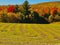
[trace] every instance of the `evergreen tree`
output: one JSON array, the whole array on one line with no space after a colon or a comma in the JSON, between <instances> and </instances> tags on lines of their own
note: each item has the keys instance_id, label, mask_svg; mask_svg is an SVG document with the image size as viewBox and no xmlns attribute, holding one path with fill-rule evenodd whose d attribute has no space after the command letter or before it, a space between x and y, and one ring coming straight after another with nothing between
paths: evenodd
<instances>
[{"instance_id":1,"label":"evergreen tree","mask_svg":"<svg viewBox=\"0 0 60 45\"><path fill-rule=\"evenodd\" d=\"M22 22L26 23L30 22L29 13L30 15L29 7L30 9L29 4L30 3L26 0L25 1L22 6L22 12L21 10L22 16Z\"/></svg>"},{"instance_id":2,"label":"evergreen tree","mask_svg":"<svg viewBox=\"0 0 60 45\"><path fill-rule=\"evenodd\" d=\"M17 5L15 5L14 13L15 13L19 12L19 8L18 10L19 6Z\"/></svg>"},{"instance_id":3,"label":"evergreen tree","mask_svg":"<svg viewBox=\"0 0 60 45\"><path fill-rule=\"evenodd\" d=\"M27 0L23 3L22 8L23 6L23 15L29 15L29 2Z\"/></svg>"}]
</instances>

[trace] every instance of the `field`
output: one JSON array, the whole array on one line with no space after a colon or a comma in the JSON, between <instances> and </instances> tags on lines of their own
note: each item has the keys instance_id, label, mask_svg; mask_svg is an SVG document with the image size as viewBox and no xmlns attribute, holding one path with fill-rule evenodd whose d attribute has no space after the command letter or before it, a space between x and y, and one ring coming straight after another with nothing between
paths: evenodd
<instances>
[{"instance_id":1,"label":"field","mask_svg":"<svg viewBox=\"0 0 60 45\"><path fill-rule=\"evenodd\" d=\"M58 45L56 44L60 45L60 23L46 24L21 24L17 23L19 24L13 23L14 24L10 23L0 23L0 45Z\"/></svg>"}]
</instances>

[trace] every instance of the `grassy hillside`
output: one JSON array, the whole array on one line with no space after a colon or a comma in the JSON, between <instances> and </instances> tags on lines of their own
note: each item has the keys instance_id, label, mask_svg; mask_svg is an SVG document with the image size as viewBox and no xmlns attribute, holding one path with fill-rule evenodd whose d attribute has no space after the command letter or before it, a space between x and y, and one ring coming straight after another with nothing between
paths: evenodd
<instances>
[{"instance_id":1,"label":"grassy hillside","mask_svg":"<svg viewBox=\"0 0 60 45\"><path fill-rule=\"evenodd\" d=\"M51 11L53 7L54 8L59 8L57 9L59 13L60 11L60 2L46 2L44 3L40 3L32 5L31 6L31 10L33 10L37 12L41 15L42 12L43 14L42 10L48 11L48 9L49 7Z\"/></svg>"},{"instance_id":2,"label":"grassy hillside","mask_svg":"<svg viewBox=\"0 0 60 45\"><path fill-rule=\"evenodd\" d=\"M39 14L42 13L43 8L46 12L47 11L49 7L52 11L52 8L59 8L57 9L59 13L60 11L60 2L45 2L43 3L34 4L30 5L30 10L33 10L39 13ZM0 12L2 7L2 10L5 10L10 6L12 5L4 6L5 5L1 6L0 7ZM22 9L21 5L19 5L19 9ZM14 5L13 4L13 6L14 6Z\"/></svg>"},{"instance_id":3,"label":"grassy hillside","mask_svg":"<svg viewBox=\"0 0 60 45\"><path fill-rule=\"evenodd\" d=\"M38 45L36 44L41 45L49 45L47 44L51 45L49 44L53 45L56 45L60 43L60 23L58 24L59 23L53 24L19 24L13 23L15 24L9 23L0 23L0 45L9 45L7 44L12 45Z\"/></svg>"}]
</instances>

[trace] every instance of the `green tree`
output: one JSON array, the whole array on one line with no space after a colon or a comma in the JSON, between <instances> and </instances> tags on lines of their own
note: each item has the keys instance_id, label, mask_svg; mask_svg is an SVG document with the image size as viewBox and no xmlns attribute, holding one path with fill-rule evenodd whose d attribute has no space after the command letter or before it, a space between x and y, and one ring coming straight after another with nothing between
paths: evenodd
<instances>
[{"instance_id":1,"label":"green tree","mask_svg":"<svg viewBox=\"0 0 60 45\"><path fill-rule=\"evenodd\" d=\"M29 2L26 0L25 1L22 6L23 8L22 12L23 10L23 15L29 15L29 10L30 6L29 8Z\"/></svg>"},{"instance_id":2,"label":"green tree","mask_svg":"<svg viewBox=\"0 0 60 45\"><path fill-rule=\"evenodd\" d=\"M14 13L16 13L20 11L19 8L19 6L17 5L15 5Z\"/></svg>"},{"instance_id":3,"label":"green tree","mask_svg":"<svg viewBox=\"0 0 60 45\"><path fill-rule=\"evenodd\" d=\"M22 14L21 19L22 17L22 22L27 23L31 22L30 21L29 14L30 14L29 7L30 9L29 5L30 6L28 1L26 0L25 1L22 6L22 11L21 12Z\"/></svg>"}]
</instances>

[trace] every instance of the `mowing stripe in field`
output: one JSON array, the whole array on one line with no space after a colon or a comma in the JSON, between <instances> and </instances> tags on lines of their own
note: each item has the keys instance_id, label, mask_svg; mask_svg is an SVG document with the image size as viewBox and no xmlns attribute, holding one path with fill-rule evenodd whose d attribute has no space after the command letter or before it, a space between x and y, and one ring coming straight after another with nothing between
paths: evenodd
<instances>
[{"instance_id":1,"label":"mowing stripe in field","mask_svg":"<svg viewBox=\"0 0 60 45\"><path fill-rule=\"evenodd\" d=\"M49 27L59 30L60 30L60 26L58 25L49 25Z\"/></svg>"},{"instance_id":2,"label":"mowing stripe in field","mask_svg":"<svg viewBox=\"0 0 60 45\"><path fill-rule=\"evenodd\" d=\"M18 35L23 36L21 29L22 28L23 29L25 29L21 27L24 27L20 24L15 24L15 26L11 28L13 29L11 31L15 34L13 35L17 35L20 36Z\"/></svg>"},{"instance_id":3,"label":"mowing stripe in field","mask_svg":"<svg viewBox=\"0 0 60 45\"><path fill-rule=\"evenodd\" d=\"M16 24L12 24L12 26L10 23L10 26L8 26L7 30L10 31L15 28L13 27L17 25Z\"/></svg>"},{"instance_id":4,"label":"mowing stripe in field","mask_svg":"<svg viewBox=\"0 0 60 45\"><path fill-rule=\"evenodd\" d=\"M19 30L21 31L22 35L26 32L24 29L24 24L20 24L19 28L21 28Z\"/></svg>"},{"instance_id":5,"label":"mowing stripe in field","mask_svg":"<svg viewBox=\"0 0 60 45\"><path fill-rule=\"evenodd\" d=\"M1 23L0 26L1 27L3 25L5 25Z\"/></svg>"},{"instance_id":6,"label":"mowing stripe in field","mask_svg":"<svg viewBox=\"0 0 60 45\"><path fill-rule=\"evenodd\" d=\"M38 30L39 26L37 29L36 25L37 26L39 25L34 24L32 25L31 26L31 27L34 31L38 33L39 37L45 38L43 37L46 36L46 35L39 31ZM40 30L41 30L41 29L40 28Z\"/></svg>"},{"instance_id":7,"label":"mowing stripe in field","mask_svg":"<svg viewBox=\"0 0 60 45\"><path fill-rule=\"evenodd\" d=\"M46 27L41 26L45 31L50 32L51 35L59 36L60 38L60 34L55 31L56 30L58 29L53 29L53 27L51 28L50 29L51 25L50 27L46 26ZM46 30L47 27L48 30Z\"/></svg>"},{"instance_id":8,"label":"mowing stripe in field","mask_svg":"<svg viewBox=\"0 0 60 45\"><path fill-rule=\"evenodd\" d=\"M51 39L51 37L48 37L52 40L56 42L60 42L57 40L60 40L59 36L60 37L59 33L56 33L56 31L53 31L50 27L50 30L48 26L45 27L41 26L43 30L44 30L49 33L47 33L47 34L51 33L49 34L53 35L53 37L55 38ZM52 28L53 28L53 27L52 26ZM46 30L46 28L47 28L47 29ZM56 40L57 41L55 41L55 40Z\"/></svg>"},{"instance_id":9,"label":"mowing stripe in field","mask_svg":"<svg viewBox=\"0 0 60 45\"><path fill-rule=\"evenodd\" d=\"M44 29L40 26L37 26L35 25L36 28L34 29L38 31L38 33L42 33L41 34L44 38L45 40L46 38L46 41L50 39L48 38L53 39L54 39L53 35L52 35L48 32L44 31L46 30ZM36 29L37 28L39 29Z\"/></svg>"},{"instance_id":10,"label":"mowing stripe in field","mask_svg":"<svg viewBox=\"0 0 60 45\"><path fill-rule=\"evenodd\" d=\"M6 25L1 29L6 30L10 25L10 24L8 24Z\"/></svg>"},{"instance_id":11,"label":"mowing stripe in field","mask_svg":"<svg viewBox=\"0 0 60 45\"><path fill-rule=\"evenodd\" d=\"M4 30L2 29L8 25L10 24L5 24L3 23L1 27L0 25L0 30Z\"/></svg>"},{"instance_id":12,"label":"mowing stripe in field","mask_svg":"<svg viewBox=\"0 0 60 45\"><path fill-rule=\"evenodd\" d=\"M25 24L25 29L27 31L27 34L29 34L28 37L39 37L42 38L41 35L38 34L34 29L31 28L32 25L29 24ZM34 26L34 25L33 25Z\"/></svg>"},{"instance_id":13,"label":"mowing stripe in field","mask_svg":"<svg viewBox=\"0 0 60 45\"><path fill-rule=\"evenodd\" d=\"M54 28L56 26L52 27L54 26L50 26L49 29L59 34L60 34L60 31L58 29ZM48 27L47 26L47 28L48 28Z\"/></svg>"}]
</instances>

